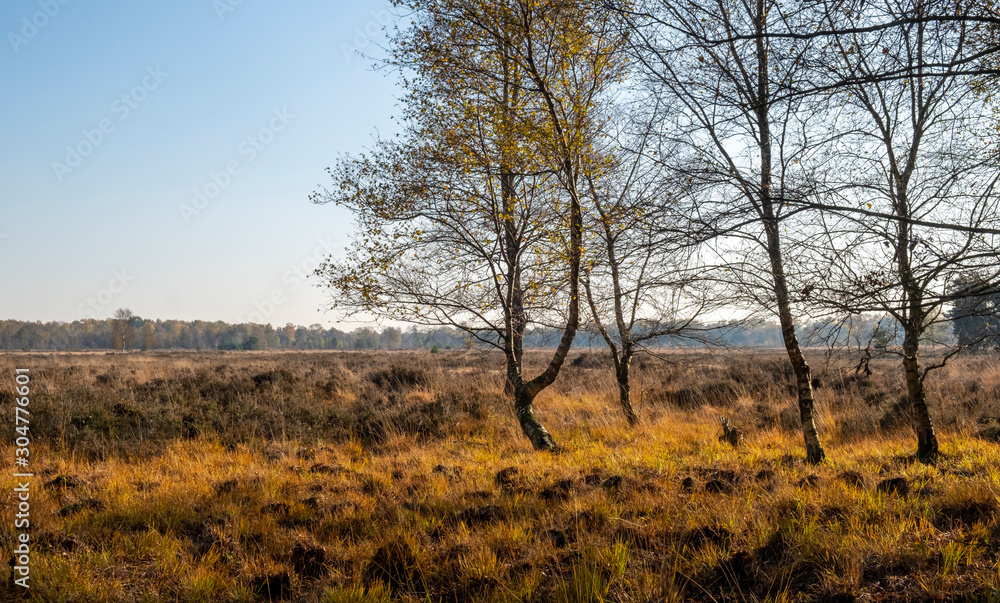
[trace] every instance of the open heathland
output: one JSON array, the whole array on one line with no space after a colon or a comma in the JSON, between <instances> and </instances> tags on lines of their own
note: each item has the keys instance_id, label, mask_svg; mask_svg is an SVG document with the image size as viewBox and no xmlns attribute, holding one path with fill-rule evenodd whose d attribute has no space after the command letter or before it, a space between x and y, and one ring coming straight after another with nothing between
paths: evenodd
<instances>
[{"instance_id":1,"label":"open heathland","mask_svg":"<svg viewBox=\"0 0 1000 603\"><path fill-rule=\"evenodd\" d=\"M502 357L477 351L440 352L25 354L0 355L3 407L11 410L15 367L31 369L31 588L27 598L36 601L513 601L852 601L997 600L1000 472L1000 365L993 355L964 355L928 378L929 397L942 444L942 458L930 465L914 461L915 442L898 358L872 360L870 377L854 373L855 359L812 354L821 434L828 460L806 465L788 358L776 352L673 352L636 359L634 393L642 423L631 429L623 418L606 352L574 350L557 382L536 399L537 414L559 445L555 452L535 452L521 432L503 388ZM4 543L13 542L16 478L0 475ZM0 444L0 456L14 461L13 437ZM724 436L721 417L737 431Z\"/></svg>"}]
</instances>

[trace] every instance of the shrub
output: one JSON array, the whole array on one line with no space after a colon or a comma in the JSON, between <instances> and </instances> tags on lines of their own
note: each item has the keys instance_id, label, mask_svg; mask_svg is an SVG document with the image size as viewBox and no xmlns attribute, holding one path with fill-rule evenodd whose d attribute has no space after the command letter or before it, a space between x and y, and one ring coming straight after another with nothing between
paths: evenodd
<instances>
[{"instance_id":1,"label":"shrub","mask_svg":"<svg viewBox=\"0 0 1000 603\"><path fill-rule=\"evenodd\" d=\"M375 372L370 376L370 380L377 386L382 389L387 390L397 391L408 388L427 385L429 380L425 372L421 369L412 368L399 365L393 365L385 370Z\"/></svg>"}]
</instances>

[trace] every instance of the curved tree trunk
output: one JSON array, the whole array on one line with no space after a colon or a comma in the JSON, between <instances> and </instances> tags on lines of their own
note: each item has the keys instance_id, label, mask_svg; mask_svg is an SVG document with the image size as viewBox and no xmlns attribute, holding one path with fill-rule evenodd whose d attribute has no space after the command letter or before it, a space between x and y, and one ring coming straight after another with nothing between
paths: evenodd
<instances>
[{"instance_id":1,"label":"curved tree trunk","mask_svg":"<svg viewBox=\"0 0 1000 603\"><path fill-rule=\"evenodd\" d=\"M556 447L555 441L538 420L534 412L533 403L535 396L530 393L531 388L527 384L523 384L515 391L515 412L523 433L530 441L535 450L553 451Z\"/></svg>"},{"instance_id":2,"label":"curved tree trunk","mask_svg":"<svg viewBox=\"0 0 1000 603\"><path fill-rule=\"evenodd\" d=\"M632 345L630 331L625 325L620 299L621 297L616 265L613 251L609 248L609 256L611 261L615 291L615 313L622 344L621 351L603 324L591 290L589 274L582 280L595 325L607 344L619 390L619 398L621 407L630 426L634 428L639 422L639 418L632 405L630 390L630 364L634 353Z\"/></svg>"},{"instance_id":3,"label":"curved tree trunk","mask_svg":"<svg viewBox=\"0 0 1000 603\"><path fill-rule=\"evenodd\" d=\"M937 439L927 406L923 378L920 373L919 356L920 338L925 329L926 313L923 287L913 273L911 255L913 243L911 229L908 219L911 215L908 197L908 182L913 169L912 157L903 173L895 174L896 194L896 213L901 218L897 221L896 262L905 298L905 311L902 322L904 328L903 361L908 400L914 414L914 425L918 438L917 459L923 463L933 462L938 456L939 452Z\"/></svg>"},{"instance_id":4,"label":"curved tree trunk","mask_svg":"<svg viewBox=\"0 0 1000 603\"><path fill-rule=\"evenodd\" d=\"M533 402L539 393L555 381L568 354L579 326L579 293L583 227L582 207L574 187L570 186L568 191L571 196L569 234L569 298L567 322L558 346L543 373L530 380L525 379L523 373L523 339L526 321L522 290L518 273L513 274L510 283L510 304L506 318L505 354L507 367L505 389L513 391L515 412L523 432L535 449L551 451L556 449L555 441L538 420L534 411ZM510 265L516 267L515 257L512 252ZM567 165L566 170L571 173L571 166ZM512 244L511 251L517 247Z\"/></svg>"}]
</instances>

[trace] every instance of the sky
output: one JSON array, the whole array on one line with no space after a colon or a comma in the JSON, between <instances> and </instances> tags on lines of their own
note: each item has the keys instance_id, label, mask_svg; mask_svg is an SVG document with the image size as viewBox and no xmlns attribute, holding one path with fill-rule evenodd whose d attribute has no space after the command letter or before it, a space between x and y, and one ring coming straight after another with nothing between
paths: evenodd
<instances>
[{"instance_id":1,"label":"sky","mask_svg":"<svg viewBox=\"0 0 1000 603\"><path fill-rule=\"evenodd\" d=\"M395 76L375 69L362 53L375 54L395 16L385 0L172 0L168 2L137 2L133 0L5 0L0 6L0 134L0 283L0 319L59 321L109 317L122 306L145 318L355 327L357 323L338 323L339 315L322 310L328 296L315 277L305 278L323 256L342 254L354 225L349 214L337 207L309 203L309 195L330 181L325 171L343 153L359 153L378 133L392 132L397 91Z\"/></svg>"}]
</instances>

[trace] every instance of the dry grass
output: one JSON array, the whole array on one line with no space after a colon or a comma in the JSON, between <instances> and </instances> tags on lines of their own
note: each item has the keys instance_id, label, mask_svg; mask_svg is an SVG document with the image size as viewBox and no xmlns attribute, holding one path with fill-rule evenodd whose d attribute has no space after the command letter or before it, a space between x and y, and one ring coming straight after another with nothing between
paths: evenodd
<instances>
[{"instance_id":1,"label":"dry grass","mask_svg":"<svg viewBox=\"0 0 1000 603\"><path fill-rule=\"evenodd\" d=\"M313 353L0 355L0 374L12 380L15 365L32 368L34 457L32 601L246 601L275 599L333 602L388 601L791 601L990 600L1000 586L997 445L974 436L989 420L1000 416L1000 366L993 357L962 358L935 378L931 391L946 458L931 467L912 462L913 443L896 362L873 363L874 376L862 379L835 362L820 371L820 426L830 460L817 467L804 466L787 363L778 354L674 355L671 363L642 358L636 371L643 425L630 431L616 408L613 383L600 352L575 355L558 382L538 399L538 413L563 449L555 454L532 453L500 392L501 358L473 353ZM718 441L720 415L742 428L746 438L737 449ZM13 477L0 476L4 508L13 509ZM14 533L10 516L0 528L7 544ZM13 458L12 445L4 444L0 456Z\"/></svg>"}]
</instances>

